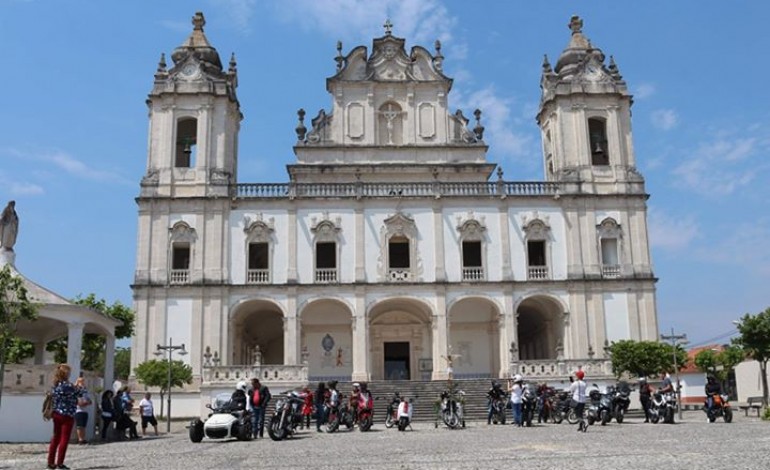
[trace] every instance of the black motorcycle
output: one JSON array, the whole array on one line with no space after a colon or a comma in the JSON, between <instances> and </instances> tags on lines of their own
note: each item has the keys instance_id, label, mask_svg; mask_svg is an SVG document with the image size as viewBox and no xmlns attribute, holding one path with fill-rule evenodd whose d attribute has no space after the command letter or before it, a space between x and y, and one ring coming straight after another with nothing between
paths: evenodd
<instances>
[{"instance_id":1,"label":"black motorcycle","mask_svg":"<svg viewBox=\"0 0 770 470\"><path fill-rule=\"evenodd\" d=\"M600 409L602 397L602 393L594 383L595 388L590 391L588 395L588 400L586 404L585 411L586 420L588 425L592 425L601 419L601 413ZM609 410L609 404L605 409Z\"/></svg>"},{"instance_id":2,"label":"black motorcycle","mask_svg":"<svg viewBox=\"0 0 770 470\"><path fill-rule=\"evenodd\" d=\"M537 408L538 397L536 393L530 385L525 385L522 395L522 424L528 427L531 427Z\"/></svg>"},{"instance_id":3,"label":"black motorcycle","mask_svg":"<svg viewBox=\"0 0 770 470\"><path fill-rule=\"evenodd\" d=\"M291 392L288 396L277 399L274 413L268 425L268 433L271 439L275 441L280 441L290 436L294 433L296 428L300 426L302 422L302 416L301 411L304 400L295 392Z\"/></svg>"},{"instance_id":4,"label":"black motorcycle","mask_svg":"<svg viewBox=\"0 0 770 470\"><path fill-rule=\"evenodd\" d=\"M494 398L490 397L490 405L488 405L492 407L492 420L493 424L497 424L506 425L506 404L508 400L507 395L503 393L500 397Z\"/></svg>"},{"instance_id":5,"label":"black motorcycle","mask_svg":"<svg viewBox=\"0 0 770 470\"><path fill-rule=\"evenodd\" d=\"M605 425L611 421L613 414L613 397L614 391L612 394L608 386L605 392L600 394L598 409L598 415L601 425Z\"/></svg>"},{"instance_id":6,"label":"black motorcycle","mask_svg":"<svg viewBox=\"0 0 770 470\"><path fill-rule=\"evenodd\" d=\"M559 424L565 420L570 424L578 424L578 417L571 405L571 399L568 391L563 391L557 393L551 397L551 401L552 419L555 424Z\"/></svg>"},{"instance_id":7,"label":"black motorcycle","mask_svg":"<svg viewBox=\"0 0 770 470\"><path fill-rule=\"evenodd\" d=\"M622 423L625 415L630 405L630 393L631 391L627 384L620 383L615 386L609 386L607 390L608 394L610 394L612 398L612 417L614 417L618 424Z\"/></svg>"}]
</instances>

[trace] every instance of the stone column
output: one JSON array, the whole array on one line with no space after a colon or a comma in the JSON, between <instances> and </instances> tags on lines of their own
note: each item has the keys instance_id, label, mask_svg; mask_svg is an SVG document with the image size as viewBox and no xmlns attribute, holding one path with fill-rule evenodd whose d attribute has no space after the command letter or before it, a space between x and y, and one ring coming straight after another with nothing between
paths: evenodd
<instances>
[{"instance_id":1,"label":"stone column","mask_svg":"<svg viewBox=\"0 0 770 470\"><path fill-rule=\"evenodd\" d=\"M355 210L355 278L356 282L362 283L366 281L365 256L365 224L363 208L358 206Z\"/></svg>"},{"instance_id":2,"label":"stone column","mask_svg":"<svg viewBox=\"0 0 770 470\"><path fill-rule=\"evenodd\" d=\"M443 215L438 202L434 202L433 211L434 230L435 250L435 278L436 282L442 282L446 280L446 269L444 264L445 256L443 222L442 224Z\"/></svg>"},{"instance_id":3,"label":"stone column","mask_svg":"<svg viewBox=\"0 0 770 470\"><path fill-rule=\"evenodd\" d=\"M84 324L79 322L68 323L68 338L67 361L71 368L71 381L73 381L81 374L81 359L82 339Z\"/></svg>"},{"instance_id":4,"label":"stone column","mask_svg":"<svg viewBox=\"0 0 770 470\"><path fill-rule=\"evenodd\" d=\"M299 335L298 321L296 309L296 292L290 292L287 301L287 315L284 319L284 365L298 365L298 346L300 342L298 335Z\"/></svg>"},{"instance_id":5,"label":"stone column","mask_svg":"<svg viewBox=\"0 0 770 470\"><path fill-rule=\"evenodd\" d=\"M448 337L447 318L445 293L442 291L437 293L436 306L436 310L432 318L432 335L433 365L432 380L446 380L448 377L447 371Z\"/></svg>"},{"instance_id":6,"label":"stone column","mask_svg":"<svg viewBox=\"0 0 770 470\"><path fill-rule=\"evenodd\" d=\"M104 383L103 388L105 390L112 389L112 384L114 380L114 369L115 347L115 338L114 334L110 334L105 337L105 358L103 379Z\"/></svg>"},{"instance_id":7,"label":"stone column","mask_svg":"<svg viewBox=\"0 0 770 470\"><path fill-rule=\"evenodd\" d=\"M369 329L367 323L367 316L365 298L363 290L359 290L356 294L355 307L351 323L353 348L353 370L351 379L354 381L370 381L369 360Z\"/></svg>"},{"instance_id":8,"label":"stone column","mask_svg":"<svg viewBox=\"0 0 770 470\"><path fill-rule=\"evenodd\" d=\"M288 211L288 261L287 282L290 284L296 284L298 280L297 265L297 216L296 209L292 207Z\"/></svg>"},{"instance_id":9,"label":"stone column","mask_svg":"<svg viewBox=\"0 0 770 470\"><path fill-rule=\"evenodd\" d=\"M40 340L34 344L35 349L34 362L35 365L40 365L44 364L45 360L45 355L47 343L45 340Z\"/></svg>"},{"instance_id":10,"label":"stone column","mask_svg":"<svg viewBox=\"0 0 770 470\"><path fill-rule=\"evenodd\" d=\"M511 258L509 221L508 206L504 201L500 204L499 211L500 237L500 242L502 262L502 277L503 281L509 281L513 279L513 273L511 263ZM491 278L491 273L487 272L487 279Z\"/></svg>"},{"instance_id":11,"label":"stone column","mask_svg":"<svg viewBox=\"0 0 770 470\"><path fill-rule=\"evenodd\" d=\"M499 351L500 365L499 376L502 378L512 375L511 368L513 363L517 360L518 356L511 352L512 347L517 348L518 340L515 329L514 324L513 299L511 293L505 293L503 300L504 304L503 310L500 314L499 319Z\"/></svg>"}]
</instances>

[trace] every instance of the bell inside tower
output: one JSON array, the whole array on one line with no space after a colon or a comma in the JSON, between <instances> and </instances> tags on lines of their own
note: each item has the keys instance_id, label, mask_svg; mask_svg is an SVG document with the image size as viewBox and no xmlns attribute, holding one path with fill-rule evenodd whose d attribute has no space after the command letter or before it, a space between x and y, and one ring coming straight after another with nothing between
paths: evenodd
<instances>
[{"instance_id":1,"label":"bell inside tower","mask_svg":"<svg viewBox=\"0 0 770 470\"><path fill-rule=\"evenodd\" d=\"M195 161L197 146L197 119L193 118L182 118L177 123L177 134L175 160L175 167L180 168L189 168L195 166Z\"/></svg>"},{"instance_id":2,"label":"bell inside tower","mask_svg":"<svg viewBox=\"0 0 770 470\"><path fill-rule=\"evenodd\" d=\"M609 165L609 156L607 150L606 123L603 119L593 118L588 120L590 142L591 164L597 166L604 166Z\"/></svg>"}]
</instances>

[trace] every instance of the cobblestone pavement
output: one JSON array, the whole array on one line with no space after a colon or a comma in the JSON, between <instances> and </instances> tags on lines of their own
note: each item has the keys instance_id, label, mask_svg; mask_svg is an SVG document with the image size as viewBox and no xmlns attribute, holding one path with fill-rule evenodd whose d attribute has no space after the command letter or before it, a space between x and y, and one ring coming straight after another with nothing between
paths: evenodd
<instances>
[{"instance_id":1,"label":"cobblestone pavement","mask_svg":"<svg viewBox=\"0 0 770 470\"><path fill-rule=\"evenodd\" d=\"M624 424L593 425L587 433L576 433L576 426L552 424L525 428L510 426L488 426L484 423L469 423L466 429L453 431L427 423L416 423L413 430L401 433L377 423L371 432L343 431L333 434L302 430L293 438L282 442L272 442L269 438L249 442L204 440L200 445L191 443L182 424L176 424L172 434L132 441L69 447L66 463L74 469L224 469L228 468L339 469L357 468L378 469L509 469L514 465L528 469L585 469L598 470L628 468L725 469L770 469L770 423L737 415L732 425L721 422L708 424L702 412L688 412L678 425L644 424L637 419L629 419ZM27 469L45 469L47 445L42 444L0 444L0 468Z\"/></svg>"}]
</instances>

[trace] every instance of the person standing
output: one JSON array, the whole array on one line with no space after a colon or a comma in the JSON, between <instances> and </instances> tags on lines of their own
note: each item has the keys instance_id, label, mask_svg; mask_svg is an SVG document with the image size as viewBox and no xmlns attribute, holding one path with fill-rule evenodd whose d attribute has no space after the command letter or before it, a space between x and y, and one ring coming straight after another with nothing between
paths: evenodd
<instances>
[{"instance_id":1,"label":"person standing","mask_svg":"<svg viewBox=\"0 0 770 470\"><path fill-rule=\"evenodd\" d=\"M301 427L310 428L311 415L313 415L314 398L313 393L310 389L308 384L306 385L303 390L301 397L303 398L303 403L301 411L302 417L303 417Z\"/></svg>"},{"instance_id":2,"label":"person standing","mask_svg":"<svg viewBox=\"0 0 770 470\"><path fill-rule=\"evenodd\" d=\"M92 401L85 385L85 379L79 376L75 383L75 387L81 391L81 396L77 401L75 420L76 432L79 445L87 444L86 435L86 431L89 415L87 407L91 405Z\"/></svg>"},{"instance_id":3,"label":"person standing","mask_svg":"<svg viewBox=\"0 0 770 470\"><path fill-rule=\"evenodd\" d=\"M113 390L106 390L101 397L101 438L102 442L106 440L108 431L114 421Z\"/></svg>"},{"instance_id":4,"label":"person standing","mask_svg":"<svg viewBox=\"0 0 770 470\"><path fill-rule=\"evenodd\" d=\"M82 391L69 382L71 367L67 364L59 364L54 371L52 396L53 400L53 435L50 442L47 459L47 469L70 469L64 463L67 449L74 421L78 400L82 395Z\"/></svg>"},{"instance_id":5,"label":"person standing","mask_svg":"<svg viewBox=\"0 0 770 470\"><path fill-rule=\"evenodd\" d=\"M639 392L640 402L642 406L644 412L645 418L645 423L650 423L650 414L652 389L651 385L647 381L646 377L639 377Z\"/></svg>"},{"instance_id":6,"label":"person standing","mask_svg":"<svg viewBox=\"0 0 770 470\"><path fill-rule=\"evenodd\" d=\"M261 384L259 378L252 378L252 390L249 391L249 400L252 410L252 430L254 438L263 438L264 420L266 408L271 398L271 395L268 387Z\"/></svg>"},{"instance_id":7,"label":"person standing","mask_svg":"<svg viewBox=\"0 0 770 470\"><path fill-rule=\"evenodd\" d=\"M583 381L585 374L582 370L578 370L575 374L576 380L573 381L569 389L572 399L571 405L574 409L579 421L578 431L587 432L587 426L583 418L583 413L586 401L586 383Z\"/></svg>"},{"instance_id":8,"label":"person standing","mask_svg":"<svg viewBox=\"0 0 770 470\"><path fill-rule=\"evenodd\" d=\"M140 411L142 432L142 436L146 436L146 429L149 423L153 426L155 436L158 436L157 420L154 415L154 406L151 399L151 392L146 392L143 399L141 400L139 405Z\"/></svg>"},{"instance_id":9,"label":"person standing","mask_svg":"<svg viewBox=\"0 0 770 470\"><path fill-rule=\"evenodd\" d=\"M522 407L523 385L523 377L517 373L513 378L513 384L511 388L510 393L513 415L514 424L520 428L522 425Z\"/></svg>"},{"instance_id":10,"label":"person standing","mask_svg":"<svg viewBox=\"0 0 770 470\"><path fill-rule=\"evenodd\" d=\"M324 382L319 382L318 387L316 391L314 396L316 417L316 428L317 432L322 432L321 427L324 423L325 419L325 413L324 409L327 398L327 391Z\"/></svg>"}]
</instances>

